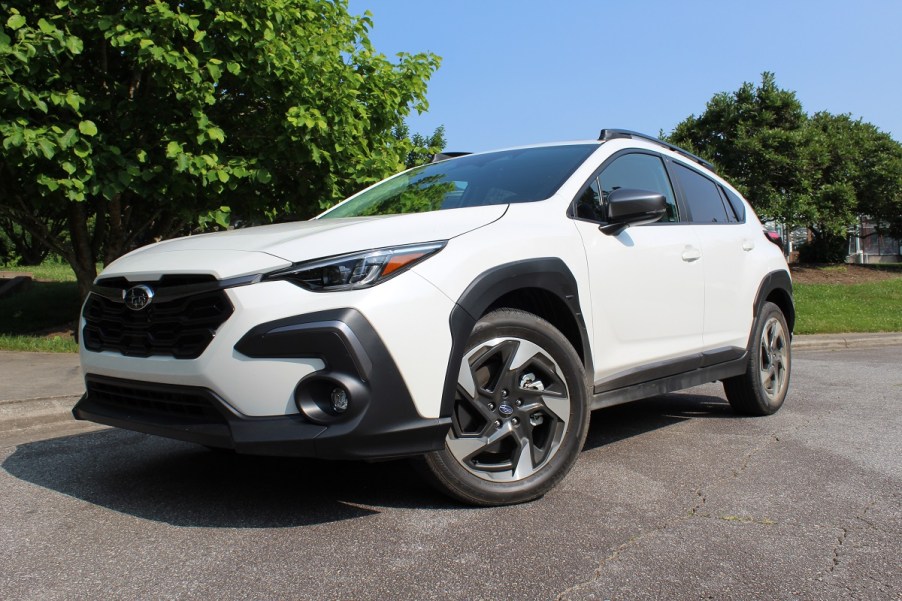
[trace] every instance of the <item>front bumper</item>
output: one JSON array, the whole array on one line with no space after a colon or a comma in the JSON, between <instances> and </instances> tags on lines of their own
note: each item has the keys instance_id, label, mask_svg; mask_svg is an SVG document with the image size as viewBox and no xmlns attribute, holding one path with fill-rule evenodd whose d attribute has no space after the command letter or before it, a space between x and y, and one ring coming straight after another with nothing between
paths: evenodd
<instances>
[{"instance_id":1,"label":"front bumper","mask_svg":"<svg viewBox=\"0 0 902 601\"><path fill-rule=\"evenodd\" d=\"M234 449L239 453L345 459L380 459L420 454L442 448L451 418L424 418L419 415L399 370L376 331L358 310L348 308L317 312L268 322L252 328L233 347L243 357L264 361L315 360L324 366L300 379L293 395L301 400L302 412L276 416L250 416L241 413L209 387L138 380L86 373L86 394L73 409L75 418L215 447ZM350 396L349 410L339 415L321 409L329 399L323 398L334 385L342 386Z\"/></svg>"}]
</instances>

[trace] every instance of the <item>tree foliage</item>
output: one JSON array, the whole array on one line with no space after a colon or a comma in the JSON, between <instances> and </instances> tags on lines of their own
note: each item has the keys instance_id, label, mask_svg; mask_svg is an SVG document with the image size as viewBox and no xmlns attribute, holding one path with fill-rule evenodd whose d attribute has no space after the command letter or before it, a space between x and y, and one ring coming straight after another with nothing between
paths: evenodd
<instances>
[{"instance_id":1,"label":"tree foliage","mask_svg":"<svg viewBox=\"0 0 902 601\"><path fill-rule=\"evenodd\" d=\"M44 261L50 253L49 247L20 226L19 224L8 217L0 217L0 262L7 263L15 263L19 265L28 266L38 265ZM56 220L47 220L47 229L53 237L60 236L64 233L64 222Z\"/></svg>"},{"instance_id":2,"label":"tree foliage","mask_svg":"<svg viewBox=\"0 0 902 601\"><path fill-rule=\"evenodd\" d=\"M763 218L776 220L790 227L806 226L814 233L816 248L831 249L844 244L846 230L856 222L860 214L866 214L887 225L893 235L902 236L902 145L871 124L843 115L820 112L808 117L794 92L778 88L773 73L764 73L760 84L744 83L736 92L715 94L700 116L691 116L679 124L669 136L670 141L687 148L712 161L740 189Z\"/></svg>"},{"instance_id":3,"label":"tree foliage","mask_svg":"<svg viewBox=\"0 0 902 601\"><path fill-rule=\"evenodd\" d=\"M394 134L397 139L402 140L408 140L411 145L404 162L407 169L428 163L432 160L433 155L441 152L447 145L444 126L437 127L429 137L419 133L415 133L411 136L407 125L403 124L396 128Z\"/></svg>"},{"instance_id":4,"label":"tree foliage","mask_svg":"<svg viewBox=\"0 0 902 601\"><path fill-rule=\"evenodd\" d=\"M84 290L95 275L95 263L110 261L136 245L181 231L186 226L225 226L233 215L252 222L310 216L357 189L403 167L411 148L410 140L399 140L392 134L411 110L424 111L426 86L440 59L432 54L400 54L394 62L375 51L368 38L372 18L350 16L346 0L203 0L128 2L105 0L0 0L5 21L0 22L0 140L0 217L12 219L71 263ZM56 235L54 227L65 223L65 235Z\"/></svg>"},{"instance_id":5,"label":"tree foliage","mask_svg":"<svg viewBox=\"0 0 902 601\"><path fill-rule=\"evenodd\" d=\"M807 206L803 170L799 168L804 162L806 114L793 92L779 89L772 73L764 73L759 87L747 81L734 93L717 93L707 104L705 112L697 117L693 115L678 124L668 138L672 142L695 152L714 163L743 193L762 217L792 224L802 222Z\"/></svg>"}]
</instances>

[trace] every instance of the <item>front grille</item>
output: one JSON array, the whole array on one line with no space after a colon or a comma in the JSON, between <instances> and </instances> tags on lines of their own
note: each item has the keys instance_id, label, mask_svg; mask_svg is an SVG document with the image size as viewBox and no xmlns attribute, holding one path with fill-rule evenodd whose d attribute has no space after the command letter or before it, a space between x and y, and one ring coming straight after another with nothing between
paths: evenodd
<instances>
[{"instance_id":1,"label":"front grille","mask_svg":"<svg viewBox=\"0 0 902 601\"><path fill-rule=\"evenodd\" d=\"M180 359L191 359L199 357L212 340L216 331L229 317L234 309L225 292L219 289L215 280L206 276L180 277L144 283L158 293L148 307L140 310L131 310L123 301L123 292L143 282L129 282L122 278L99 280L87 299L83 313L86 323L83 333L85 347L91 351L115 351L127 356L145 357L153 355L171 356Z\"/></svg>"},{"instance_id":2,"label":"front grille","mask_svg":"<svg viewBox=\"0 0 902 601\"><path fill-rule=\"evenodd\" d=\"M88 399L110 410L131 415L137 413L184 422L215 423L228 423L217 407L216 403L205 389L119 380L103 380L87 377L86 386Z\"/></svg>"}]
</instances>

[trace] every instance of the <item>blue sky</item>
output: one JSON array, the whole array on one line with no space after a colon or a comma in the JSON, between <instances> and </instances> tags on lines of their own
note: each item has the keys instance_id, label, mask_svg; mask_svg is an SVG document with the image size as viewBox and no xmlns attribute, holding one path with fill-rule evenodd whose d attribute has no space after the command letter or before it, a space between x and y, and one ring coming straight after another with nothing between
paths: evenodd
<instances>
[{"instance_id":1,"label":"blue sky","mask_svg":"<svg viewBox=\"0 0 902 601\"><path fill-rule=\"evenodd\" d=\"M902 0L755 1L559 0L555 2L531 0L350 0L351 14L373 13L374 26L369 35L377 50L391 57L398 52L432 51L444 59L429 85L429 112L409 119L411 130L429 134L437 125L445 125L449 150L477 151L536 142L594 138L602 127L620 127L657 135L662 130L667 133L686 116L703 112L707 101L717 92L735 90L745 81L759 82L762 71L774 71L779 87L794 90L808 114L821 110L861 117L902 141Z\"/></svg>"}]
</instances>

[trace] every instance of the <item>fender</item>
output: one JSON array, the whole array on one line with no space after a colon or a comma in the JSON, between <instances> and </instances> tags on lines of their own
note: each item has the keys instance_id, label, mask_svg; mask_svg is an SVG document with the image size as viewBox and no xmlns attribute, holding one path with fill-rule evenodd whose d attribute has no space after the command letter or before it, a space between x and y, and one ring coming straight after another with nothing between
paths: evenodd
<instances>
[{"instance_id":1,"label":"fender","mask_svg":"<svg viewBox=\"0 0 902 601\"><path fill-rule=\"evenodd\" d=\"M447 417L451 415L460 367L468 338L479 319L493 303L506 294L521 289L540 289L551 293L559 298L569 310L577 326L583 350L583 358L587 373L591 373L592 363L588 332L582 315L576 280L569 268L560 258L548 258L530 259L509 263L492 268L478 275L461 295L451 313L449 319L452 343L449 361L443 388L440 416Z\"/></svg>"}]
</instances>

